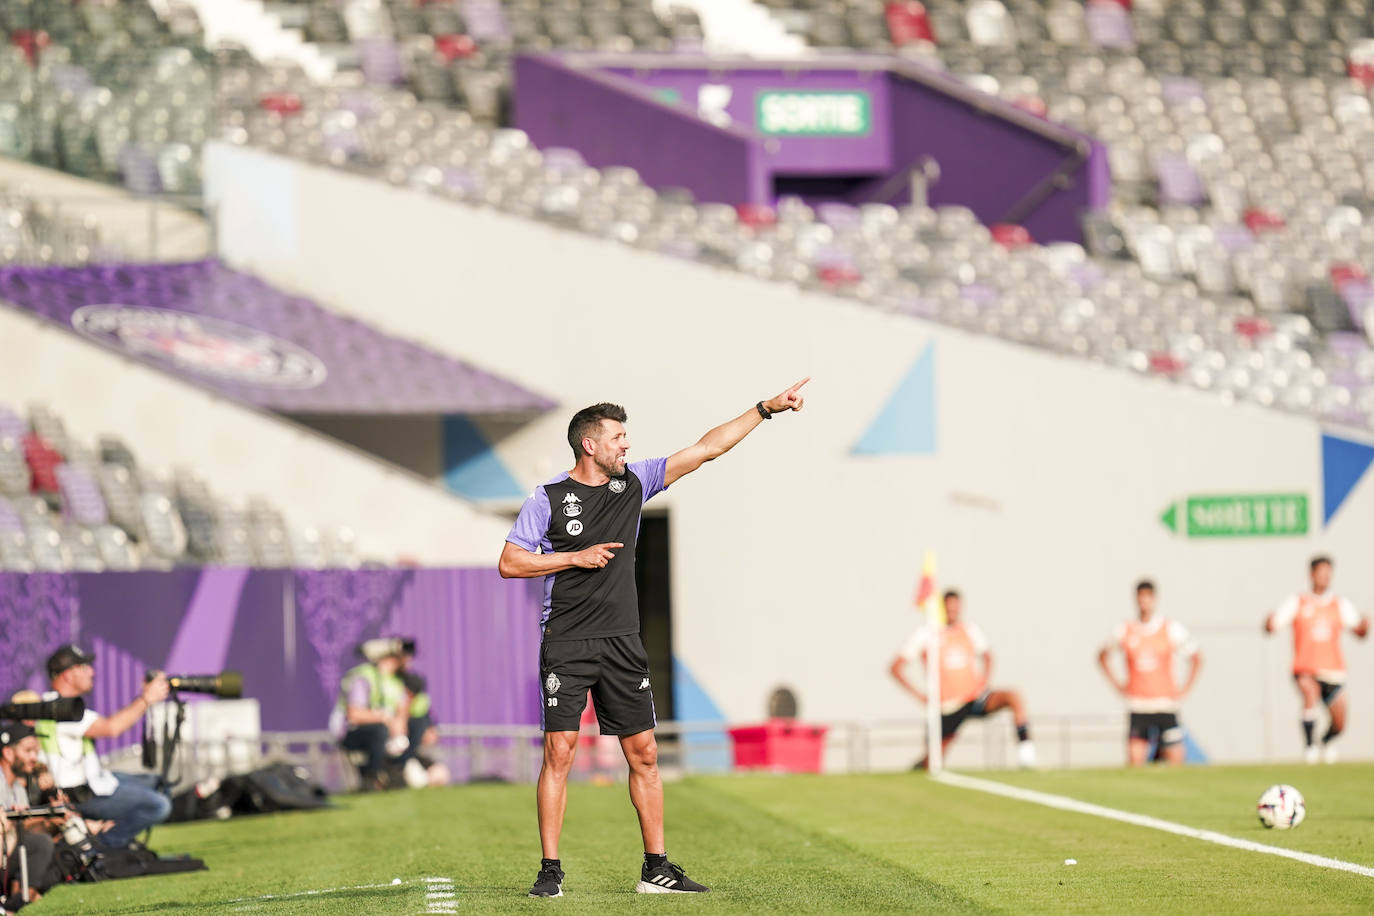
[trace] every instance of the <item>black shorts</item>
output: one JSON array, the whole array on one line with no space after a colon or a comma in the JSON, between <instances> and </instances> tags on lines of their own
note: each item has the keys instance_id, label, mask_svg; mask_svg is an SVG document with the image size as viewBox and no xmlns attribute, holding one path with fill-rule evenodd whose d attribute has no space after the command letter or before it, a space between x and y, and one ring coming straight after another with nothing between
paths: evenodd
<instances>
[{"instance_id":1,"label":"black shorts","mask_svg":"<svg viewBox=\"0 0 1374 916\"><path fill-rule=\"evenodd\" d=\"M965 704L953 712L941 715L941 724L942 738L947 740L953 737L965 720L972 718L984 718L987 714L986 706L989 694L985 691L981 696Z\"/></svg>"},{"instance_id":2,"label":"black shorts","mask_svg":"<svg viewBox=\"0 0 1374 916\"><path fill-rule=\"evenodd\" d=\"M1321 699L1324 705L1329 707L1334 700L1340 695L1345 685L1342 683L1335 683L1323 680L1313 675L1319 687ZM1295 673L1294 678L1296 682L1299 676Z\"/></svg>"},{"instance_id":3,"label":"black shorts","mask_svg":"<svg viewBox=\"0 0 1374 916\"><path fill-rule=\"evenodd\" d=\"M605 735L628 736L652 729L656 724L647 655L638 634L626 636L562 641L546 641L541 644L540 673L542 694L541 723L544 731L578 731L590 689L601 734Z\"/></svg>"},{"instance_id":4,"label":"black shorts","mask_svg":"<svg viewBox=\"0 0 1374 916\"><path fill-rule=\"evenodd\" d=\"M1181 743L1184 738L1184 731L1180 724L1176 713L1133 713L1129 715L1128 735L1130 739L1150 741L1157 738L1160 747L1169 746Z\"/></svg>"}]
</instances>

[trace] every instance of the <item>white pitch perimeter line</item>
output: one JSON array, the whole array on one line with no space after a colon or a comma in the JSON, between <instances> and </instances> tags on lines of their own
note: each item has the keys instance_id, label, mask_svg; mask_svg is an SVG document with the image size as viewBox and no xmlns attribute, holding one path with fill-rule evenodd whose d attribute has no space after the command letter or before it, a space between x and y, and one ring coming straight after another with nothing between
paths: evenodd
<instances>
[{"instance_id":1,"label":"white pitch perimeter line","mask_svg":"<svg viewBox=\"0 0 1374 916\"><path fill-rule=\"evenodd\" d=\"M229 904L288 899L337 893L368 889L376 889L397 886L388 883L386 884L370 884L319 889L285 894L269 894L252 897L237 898L226 902Z\"/></svg>"},{"instance_id":2,"label":"white pitch perimeter line","mask_svg":"<svg viewBox=\"0 0 1374 916\"><path fill-rule=\"evenodd\" d=\"M1069 797L1027 789L944 771L935 776L935 780L955 786L1002 796L1058 809L1101 817L1229 847L1287 858L1315 866L1357 874L1367 877L1374 877L1374 868L1319 855L1272 846L1234 837L1211 830L1203 830L1149 816L1137 814L1077 800Z\"/></svg>"}]
</instances>

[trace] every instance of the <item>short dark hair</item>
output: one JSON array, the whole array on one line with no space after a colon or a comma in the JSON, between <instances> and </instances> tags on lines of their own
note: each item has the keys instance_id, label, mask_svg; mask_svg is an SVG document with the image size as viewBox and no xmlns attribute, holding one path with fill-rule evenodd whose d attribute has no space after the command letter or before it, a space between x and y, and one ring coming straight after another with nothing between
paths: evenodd
<instances>
[{"instance_id":1,"label":"short dark hair","mask_svg":"<svg viewBox=\"0 0 1374 916\"><path fill-rule=\"evenodd\" d=\"M568 442L574 454L575 460L580 459L582 455L581 446L582 439L590 434L604 420L611 420L623 423L627 420L627 413L622 406L607 402L602 402L582 409L573 415L568 427Z\"/></svg>"},{"instance_id":2,"label":"short dark hair","mask_svg":"<svg viewBox=\"0 0 1374 916\"><path fill-rule=\"evenodd\" d=\"M1329 566L1334 566L1332 559L1326 555L1317 555L1312 558L1310 562L1310 571L1314 571L1320 565L1325 564Z\"/></svg>"},{"instance_id":3,"label":"short dark hair","mask_svg":"<svg viewBox=\"0 0 1374 916\"><path fill-rule=\"evenodd\" d=\"M1147 591L1153 593L1157 590L1154 583L1151 579L1141 579L1136 585L1135 589L1137 594Z\"/></svg>"},{"instance_id":4,"label":"short dark hair","mask_svg":"<svg viewBox=\"0 0 1374 916\"><path fill-rule=\"evenodd\" d=\"M942 601L945 602L952 598L961 598L961 595L959 591L954 589L949 589L942 594Z\"/></svg>"}]
</instances>

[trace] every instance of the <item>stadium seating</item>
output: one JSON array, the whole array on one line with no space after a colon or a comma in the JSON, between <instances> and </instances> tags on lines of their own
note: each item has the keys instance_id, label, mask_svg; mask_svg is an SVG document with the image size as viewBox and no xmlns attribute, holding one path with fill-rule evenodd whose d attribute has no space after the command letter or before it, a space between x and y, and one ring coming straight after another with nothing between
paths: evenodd
<instances>
[{"instance_id":1,"label":"stadium seating","mask_svg":"<svg viewBox=\"0 0 1374 916\"><path fill-rule=\"evenodd\" d=\"M351 530L289 529L280 511L258 498L242 504L217 499L204 481L183 470L169 478L138 467L128 447L114 436L101 436L98 452L70 438L60 418L44 405L33 405L26 420L11 407L0 402L0 571L90 571L162 568L191 563L267 567L357 567L360 562Z\"/></svg>"}]
</instances>

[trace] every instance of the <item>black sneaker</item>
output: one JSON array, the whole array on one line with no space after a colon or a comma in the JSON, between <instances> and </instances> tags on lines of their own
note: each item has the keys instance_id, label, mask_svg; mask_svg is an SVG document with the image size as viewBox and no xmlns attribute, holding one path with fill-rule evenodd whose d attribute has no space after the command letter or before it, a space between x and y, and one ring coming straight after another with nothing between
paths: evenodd
<instances>
[{"instance_id":1,"label":"black sneaker","mask_svg":"<svg viewBox=\"0 0 1374 916\"><path fill-rule=\"evenodd\" d=\"M688 878L682 868L671 862L667 862L651 870L647 863L642 868L641 879L634 889L638 893L696 893L709 892L711 889Z\"/></svg>"},{"instance_id":2,"label":"black sneaker","mask_svg":"<svg viewBox=\"0 0 1374 916\"><path fill-rule=\"evenodd\" d=\"M563 896L561 885L565 874L557 865L546 865L541 868L528 896L533 897L556 897Z\"/></svg>"}]
</instances>

